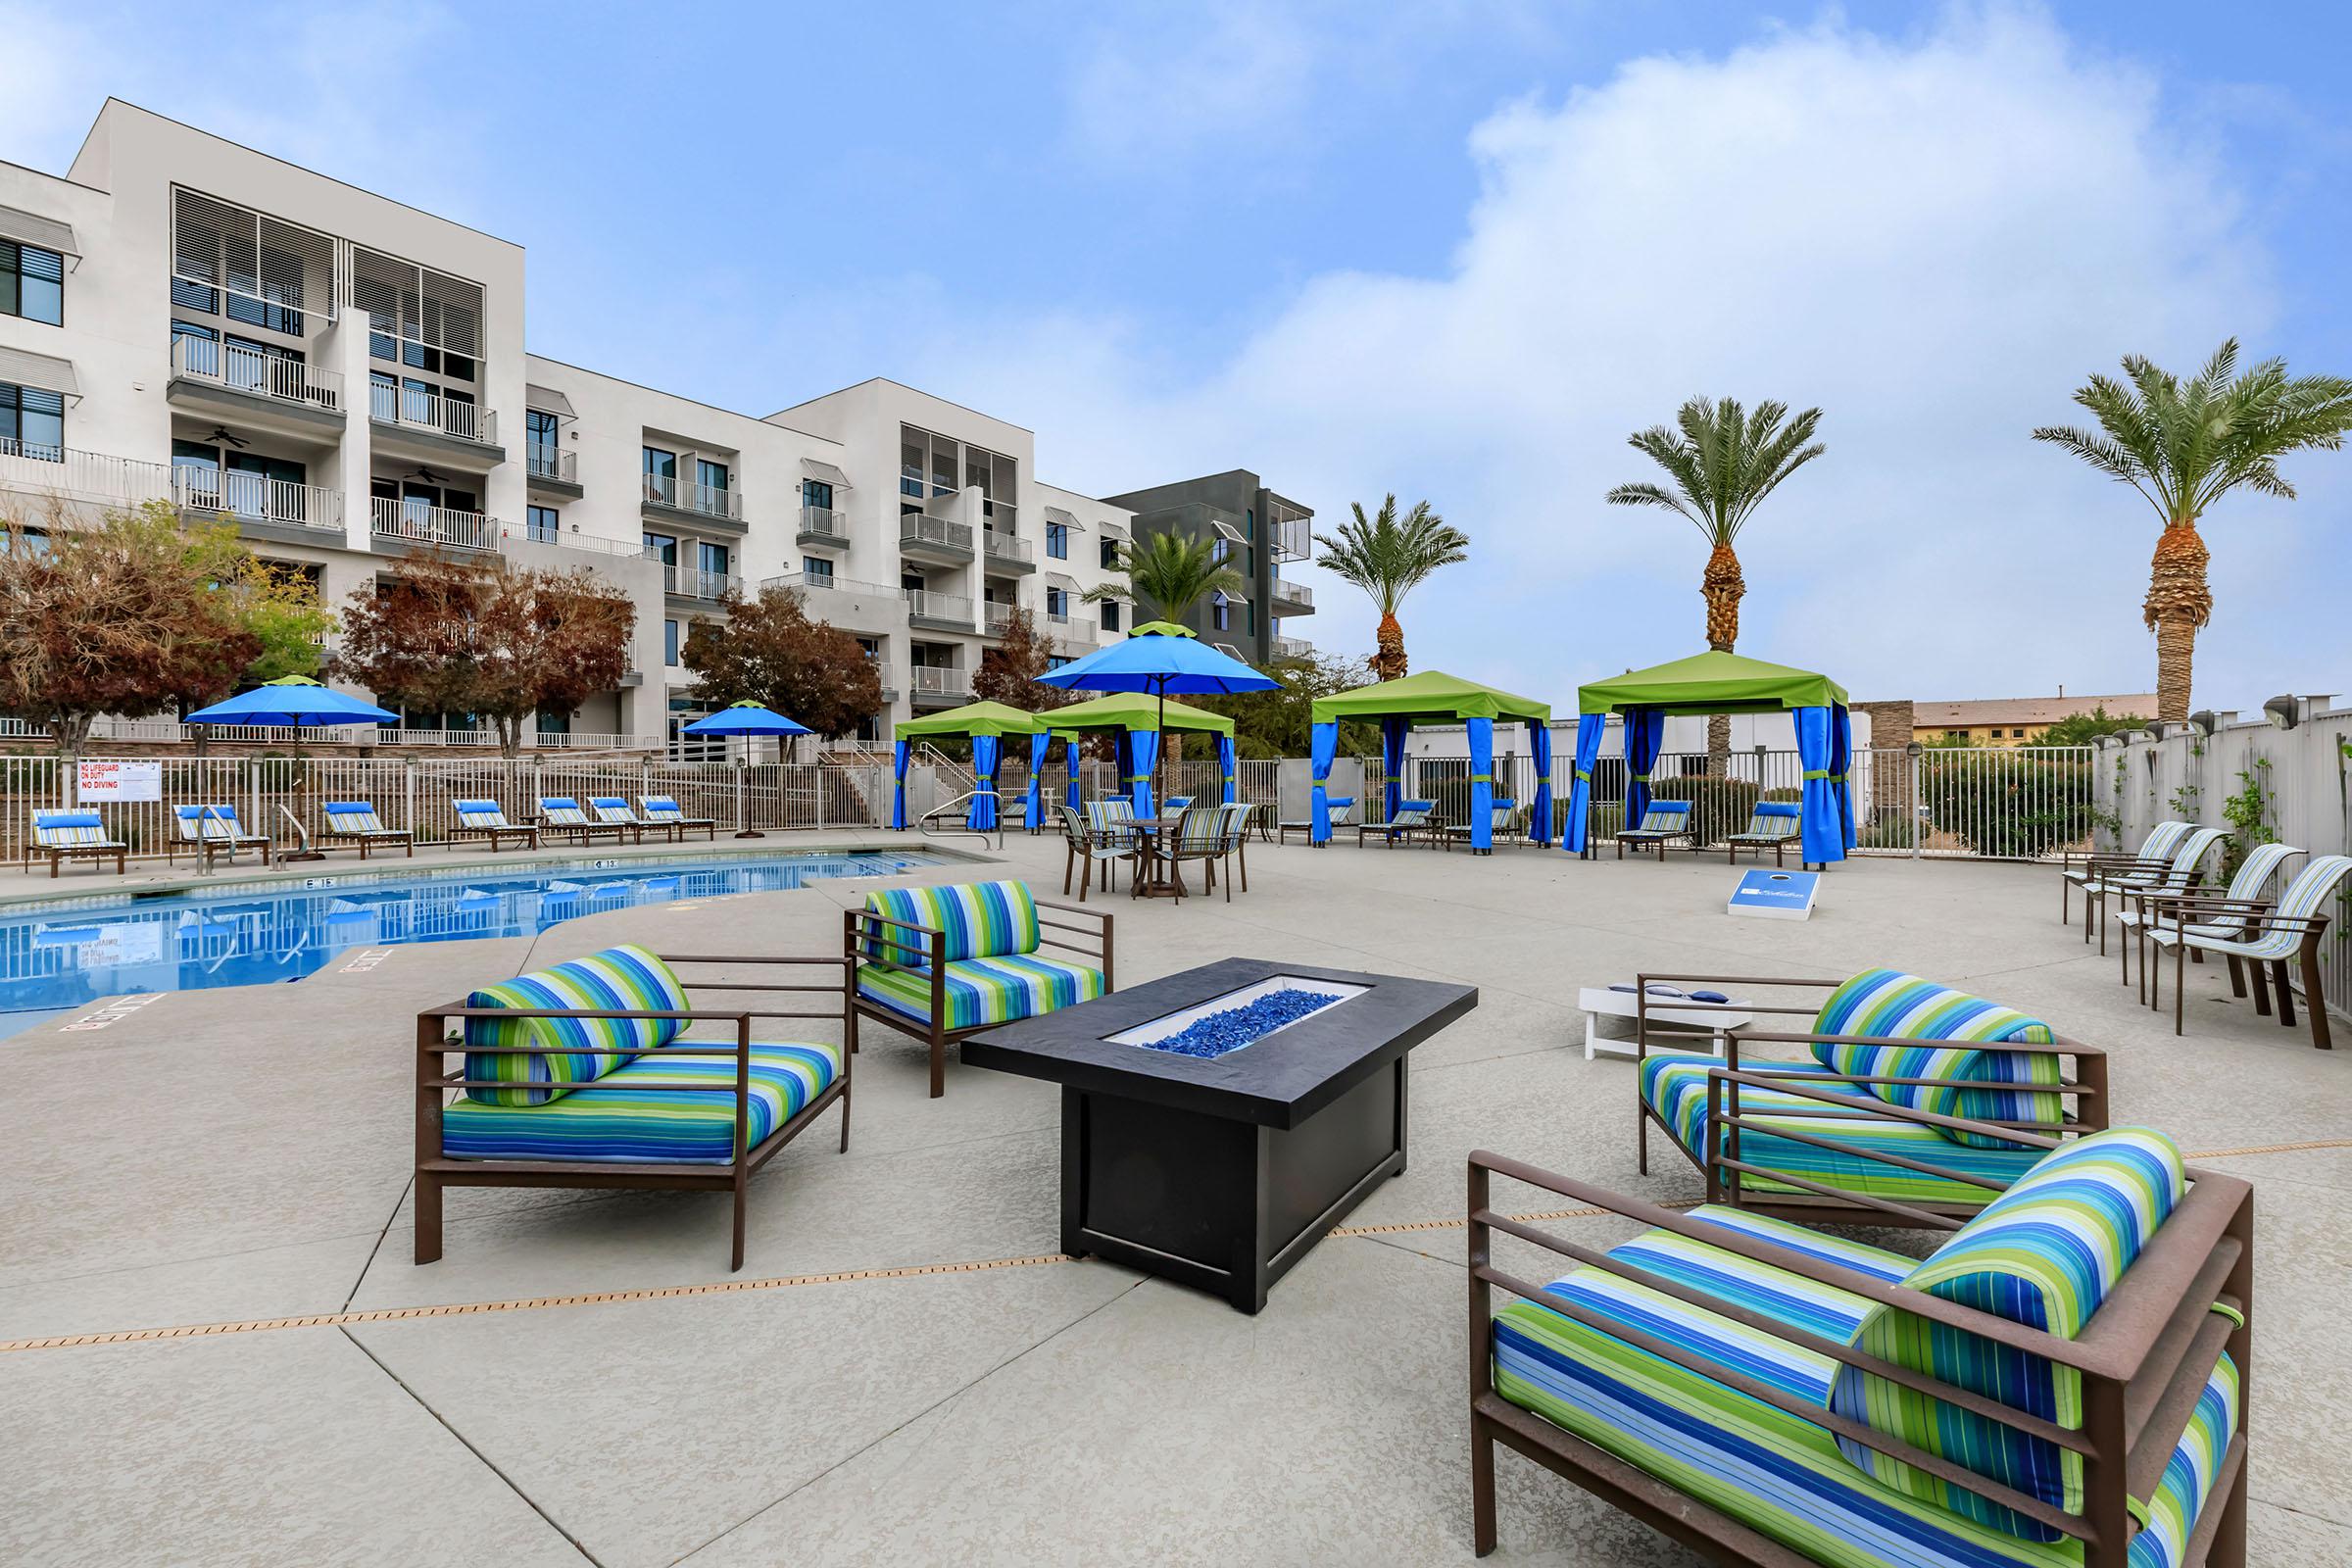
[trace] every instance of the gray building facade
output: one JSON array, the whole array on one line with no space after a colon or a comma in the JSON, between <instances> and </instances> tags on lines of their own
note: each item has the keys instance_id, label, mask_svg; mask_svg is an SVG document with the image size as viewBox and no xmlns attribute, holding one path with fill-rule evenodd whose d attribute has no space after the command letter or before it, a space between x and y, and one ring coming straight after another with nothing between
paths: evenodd
<instances>
[{"instance_id":1,"label":"gray building facade","mask_svg":"<svg viewBox=\"0 0 2352 1568\"><path fill-rule=\"evenodd\" d=\"M1102 498L1106 503L1132 511L1137 540L1155 532L1209 539L1221 545L1224 560L1245 579L1242 592L1201 602L1186 621L1204 641L1228 646L1249 662L1262 665L1279 657L1301 655L1309 648L1303 640L1282 635L1286 620L1314 612L1311 591L1281 576L1282 564L1310 559L1312 511L1268 489L1256 473L1239 468Z\"/></svg>"}]
</instances>

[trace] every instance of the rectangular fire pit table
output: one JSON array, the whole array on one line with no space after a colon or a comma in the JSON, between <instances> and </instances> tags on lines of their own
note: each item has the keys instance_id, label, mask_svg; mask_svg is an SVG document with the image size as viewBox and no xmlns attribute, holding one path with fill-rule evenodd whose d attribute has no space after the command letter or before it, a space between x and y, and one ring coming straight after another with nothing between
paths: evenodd
<instances>
[{"instance_id":1,"label":"rectangular fire pit table","mask_svg":"<svg viewBox=\"0 0 2352 1568\"><path fill-rule=\"evenodd\" d=\"M1246 958L1230 958L969 1038L962 1049L965 1063L1059 1083L1063 1102L1062 1250L1074 1255L1091 1254L1212 1292L1248 1314L1263 1309L1269 1289L1382 1180L1405 1169L1408 1052L1476 1006L1474 987ZM1338 999L1256 1037L1213 1058L1136 1043L1175 1036L1197 1020L1295 991ZM1209 1034L1235 1032L1228 1019L1204 1027Z\"/></svg>"}]
</instances>

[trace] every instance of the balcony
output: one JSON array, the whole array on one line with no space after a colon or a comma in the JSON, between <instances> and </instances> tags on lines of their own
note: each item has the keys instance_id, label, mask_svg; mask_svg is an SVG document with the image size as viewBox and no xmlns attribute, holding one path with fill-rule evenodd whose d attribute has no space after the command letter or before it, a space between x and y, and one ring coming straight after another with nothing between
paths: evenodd
<instances>
[{"instance_id":1,"label":"balcony","mask_svg":"<svg viewBox=\"0 0 2352 1568\"><path fill-rule=\"evenodd\" d=\"M344 382L340 373L315 368L300 360L237 345L182 336L172 341L168 402L201 416L248 420L278 432L320 442L337 439L345 421Z\"/></svg>"},{"instance_id":2,"label":"balcony","mask_svg":"<svg viewBox=\"0 0 2352 1568\"><path fill-rule=\"evenodd\" d=\"M1018 610L1016 605L995 602L986 602L983 607L985 618L983 624L985 635L1001 637L1009 626Z\"/></svg>"},{"instance_id":3,"label":"balcony","mask_svg":"<svg viewBox=\"0 0 2352 1568\"><path fill-rule=\"evenodd\" d=\"M405 541L409 544L481 551L497 550L502 532L500 522L481 514L428 506L421 503L386 497L370 497L371 532L377 541Z\"/></svg>"},{"instance_id":4,"label":"balcony","mask_svg":"<svg viewBox=\"0 0 2352 1568\"><path fill-rule=\"evenodd\" d=\"M973 530L967 525L925 514L907 514L901 516L900 544L903 554L917 559L958 564L970 562L974 553Z\"/></svg>"},{"instance_id":5,"label":"balcony","mask_svg":"<svg viewBox=\"0 0 2352 1568\"><path fill-rule=\"evenodd\" d=\"M523 455L527 486L534 492L577 499L585 493L577 477L577 453L549 445L526 445Z\"/></svg>"},{"instance_id":6,"label":"balcony","mask_svg":"<svg viewBox=\"0 0 2352 1568\"><path fill-rule=\"evenodd\" d=\"M1313 542L1310 517L1275 518L1273 530L1273 560L1278 563L1307 560L1311 558Z\"/></svg>"},{"instance_id":7,"label":"balcony","mask_svg":"<svg viewBox=\"0 0 2352 1568\"><path fill-rule=\"evenodd\" d=\"M801 509L796 535L796 542L803 546L846 548L848 544L848 520L845 514L832 509L805 506Z\"/></svg>"},{"instance_id":8,"label":"balcony","mask_svg":"<svg viewBox=\"0 0 2352 1568\"><path fill-rule=\"evenodd\" d=\"M369 415L380 447L383 451L460 462L476 472L505 460L503 450L498 448L496 413L477 404L419 391L413 388L370 381Z\"/></svg>"},{"instance_id":9,"label":"balcony","mask_svg":"<svg viewBox=\"0 0 2352 1568\"><path fill-rule=\"evenodd\" d=\"M668 597L714 603L731 594L740 594L744 580L737 574L705 570L695 567L663 563L664 590Z\"/></svg>"},{"instance_id":10,"label":"balcony","mask_svg":"<svg viewBox=\"0 0 2352 1568\"><path fill-rule=\"evenodd\" d=\"M1280 659L1311 659L1315 652L1313 644L1306 639L1284 637L1273 638L1273 655Z\"/></svg>"},{"instance_id":11,"label":"balcony","mask_svg":"<svg viewBox=\"0 0 2352 1568\"><path fill-rule=\"evenodd\" d=\"M1309 614L1314 612L1313 595L1310 589L1304 585L1278 577L1273 580L1273 589L1269 608L1272 614L1279 616Z\"/></svg>"},{"instance_id":12,"label":"balcony","mask_svg":"<svg viewBox=\"0 0 2352 1568\"><path fill-rule=\"evenodd\" d=\"M998 576L1033 572L1036 568L1034 550L1030 542L992 528L982 530L986 558L985 570Z\"/></svg>"},{"instance_id":13,"label":"balcony","mask_svg":"<svg viewBox=\"0 0 2352 1568\"><path fill-rule=\"evenodd\" d=\"M25 444L13 437L0 437L0 490L58 497L65 500L132 504L165 498L170 492L171 474L168 465L124 459L64 447Z\"/></svg>"},{"instance_id":14,"label":"balcony","mask_svg":"<svg viewBox=\"0 0 2352 1568\"><path fill-rule=\"evenodd\" d=\"M913 666L909 671L910 680L909 689L913 703L919 707L956 706L971 699L969 672L959 667Z\"/></svg>"},{"instance_id":15,"label":"balcony","mask_svg":"<svg viewBox=\"0 0 2352 1568\"><path fill-rule=\"evenodd\" d=\"M926 590L901 589L908 605L910 622L919 625L926 625L969 633L974 629L973 603L969 598Z\"/></svg>"},{"instance_id":16,"label":"balcony","mask_svg":"<svg viewBox=\"0 0 2352 1568\"><path fill-rule=\"evenodd\" d=\"M703 484L673 475L642 474L643 503L646 508L687 515L704 520L717 520L740 525L744 519L741 494L728 487Z\"/></svg>"},{"instance_id":17,"label":"balcony","mask_svg":"<svg viewBox=\"0 0 2352 1568\"><path fill-rule=\"evenodd\" d=\"M286 538L315 533L319 543L342 543L344 535L344 496L340 490L271 479L259 474L180 466L172 470L171 483L172 500L185 512L232 515L239 525L287 530Z\"/></svg>"}]
</instances>

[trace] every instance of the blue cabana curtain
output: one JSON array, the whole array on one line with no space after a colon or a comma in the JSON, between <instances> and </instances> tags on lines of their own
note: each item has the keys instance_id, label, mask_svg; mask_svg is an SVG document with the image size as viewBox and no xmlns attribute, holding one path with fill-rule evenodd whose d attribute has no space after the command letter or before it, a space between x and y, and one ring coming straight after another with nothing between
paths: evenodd
<instances>
[{"instance_id":1,"label":"blue cabana curtain","mask_svg":"<svg viewBox=\"0 0 2352 1568\"><path fill-rule=\"evenodd\" d=\"M1031 831L1038 831L1044 824L1043 802L1041 776L1049 755L1052 736L1042 731L1031 737L1030 771L1025 804L1025 826Z\"/></svg>"},{"instance_id":2,"label":"blue cabana curtain","mask_svg":"<svg viewBox=\"0 0 2352 1568\"><path fill-rule=\"evenodd\" d=\"M904 830L907 827L906 791L912 744L906 740L898 740L895 746L894 769L895 783L892 827L897 830Z\"/></svg>"},{"instance_id":3,"label":"blue cabana curtain","mask_svg":"<svg viewBox=\"0 0 2352 1568\"><path fill-rule=\"evenodd\" d=\"M1635 828L1642 821L1650 803L1649 777L1661 750L1664 722L1664 713L1656 708L1636 708L1625 712L1625 739L1628 781L1622 827Z\"/></svg>"},{"instance_id":4,"label":"blue cabana curtain","mask_svg":"<svg viewBox=\"0 0 2352 1568\"><path fill-rule=\"evenodd\" d=\"M1843 847L1849 851L1856 845L1856 818L1850 779L1852 747L1849 710L1842 705L1834 709L1832 782L1840 803L1843 833Z\"/></svg>"},{"instance_id":5,"label":"blue cabana curtain","mask_svg":"<svg viewBox=\"0 0 2352 1568\"><path fill-rule=\"evenodd\" d=\"M1126 781L1132 794L1134 815L1141 820L1154 815L1152 792L1152 773L1156 758L1160 736L1157 731L1127 731L1131 760L1129 775Z\"/></svg>"},{"instance_id":6,"label":"blue cabana curtain","mask_svg":"<svg viewBox=\"0 0 2352 1568\"><path fill-rule=\"evenodd\" d=\"M1328 786L1337 751L1338 726L1336 722L1313 723L1310 733L1311 803L1310 808L1310 842L1319 845L1327 843L1331 837Z\"/></svg>"},{"instance_id":7,"label":"blue cabana curtain","mask_svg":"<svg viewBox=\"0 0 2352 1568\"><path fill-rule=\"evenodd\" d=\"M1536 782L1531 830L1535 843L1546 846L1551 842L1553 809L1551 737L1549 722L1544 720L1529 720L1529 726Z\"/></svg>"},{"instance_id":8,"label":"blue cabana curtain","mask_svg":"<svg viewBox=\"0 0 2352 1568\"><path fill-rule=\"evenodd\" d=\"M976 787L967 821L970 828L982 831L995 830L998 825L998 803L996 791L996 777L1001 751L1001 739L993 735L973 735L972 742Z\"/></svg>"},{"instance_id":9,"label":"blue cabana curtain","mask_svg":"<svg viewBox=\"0 0 2352 1568\"><path fill-rule=\"evenodd\" d=\"M1586 713L1579 716L1574 769L1568 810L1561 837L1561 847L1567 854L1582 855L1588 847L1592 784L1606 724L1606 713Z\"/></svg>"},{"instance_id":10,"label":"blue cabana curtain","mask_svg":"<svg viewBox=\"0 0 2352 1568\"><path fill-rule=\"evenodd\" d=\"M1492 847L1492 814L1494 799L1494 754L1493 741L1494 719L1486 717L1472 717L1466 720L1470 765L1471 845L1475 852L1489 852Z\"/></svg>"},{"instance_id":11,"label":"blue cabana curtain","mask_svg":"<svg viewBox=\"0 0 2352 1568\"><path fill-rule=\"evenodd\" d=\"M1067 774L1065 789L1065 801L1071 811L1083 810L1080 752L1079 740L1073 736L1065 742L1065 763Z\"/></svg>"},{"instance_id":12,"label":"blue cabana curtain","mask_svg":"<svg viewBox=\"0 0 2352 1568\"><path fill-rule=\"evenodd\" d=\"M1844 808L1839 799L1835 770L1835 715L1842 710L1828 707L1809 707L1793 710L1797 744L1803 774L1800 839L1802 859L1809 864L1825 864L1844 859L1846 833Z\"/></svg>"},{"instance_id":13,"label":"blue cabana curtain","mask_svg":"<svg viewBox=\"0 0 2352 1568\"><path fill-rule=\"evenodd\" d=\"M1223 784L1222 803L1227 805L1238 804L1238 757L1236 740L1233 736L1219 735L1218 740L1218 756Z\"/></svg>"},{"instance_id":14,"label":"blue cabana curtain","mask_svg":"<svg viewBox=\"0 0 2352 1568\"><path fill-rule=\"evenodd\" d=\"M1383 820L1394 820L1400 807L1404 766L1405 738L1409 729L1409 719L1399 715L1384 716L1381 722L1383 755L1386 783Z\"/></svg>"}]
</instances>

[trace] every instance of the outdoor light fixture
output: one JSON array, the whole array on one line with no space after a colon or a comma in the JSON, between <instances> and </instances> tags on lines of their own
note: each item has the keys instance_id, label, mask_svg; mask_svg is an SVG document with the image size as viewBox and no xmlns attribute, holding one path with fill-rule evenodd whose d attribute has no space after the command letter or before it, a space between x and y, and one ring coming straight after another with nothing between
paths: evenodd
<instances>
[{"instance_id":1,"label":"outdoor light fixture","mask_svg":"<svg viewBox=\"0 0 2352 1568\"><path fill-rule=\"evenodd\" d=\"M2298 704L2292 695L2281 695L2265 702L2264 709L2274 726L2282 731L2293 730L2298 720Z\"/></svg>"},{"instance_id":2,"label":"outdoor light fixture","mask_svg":"<svg viewBox=\"0 0 2352 1568\"><path fill-rule=\"evenodd\" d=\"M2148 721L2143 727L2144 731L2152 740L2161 742L2165 738L2166 726L2162 719Z\"/></svg>"},{"instance_id":3,"label":"outdoor light fixture","mask_svg":"<svg viewBox=\"0 0 2352 1568\"><path fill-rule=\"evenodd\" d=\"M2203 737L2211 737L2219 727L2219 719L2213 710L2205 710L2189 714L2188 723Z\"/></svg>"},{"instance_id":4,"label":"outdoor light fixture","mask_svg":"<svg viewBox=\"0 0 2352 1568\"><path fill-rule=\"evenodd\" d=\"M1906 756L1915 759L1921 756L1924 750L1923 744L1915 740L1908 743L1905 748Z\"/></svg>"}]
</instances>

